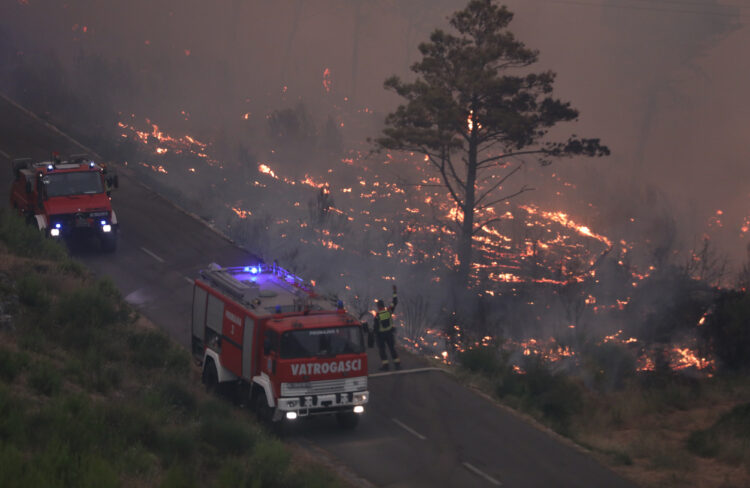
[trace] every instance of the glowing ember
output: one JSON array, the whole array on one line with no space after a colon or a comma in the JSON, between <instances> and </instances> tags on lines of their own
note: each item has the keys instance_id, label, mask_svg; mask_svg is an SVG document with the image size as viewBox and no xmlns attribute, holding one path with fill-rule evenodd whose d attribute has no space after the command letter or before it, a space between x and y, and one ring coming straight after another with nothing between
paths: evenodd
<instances>
[{"instance_id":1,"label":"glowing ember","mask_svg":"<svg viewBox=\"0 0 750 488\"><path fill-rule=\"evenodd\" d=\"M323 86L327 94L331 91L332 85L331 75L330 70L329 68L325 68L323 75Z\"/></svg>"}]
</instances>

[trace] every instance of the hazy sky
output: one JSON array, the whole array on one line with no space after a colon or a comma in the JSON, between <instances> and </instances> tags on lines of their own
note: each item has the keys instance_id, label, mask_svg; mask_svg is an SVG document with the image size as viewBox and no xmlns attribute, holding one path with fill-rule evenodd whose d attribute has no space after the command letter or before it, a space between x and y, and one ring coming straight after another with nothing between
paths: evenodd
<instances>
[{"instance_id":1,"label":"hazy sky","mask_svg":"<svg viewBox=\"0 0 750 488\"><path fill-rule=\"evenodd\" d=\"M736 261L744 257L747 236L739 230L750 211L748 126L750 98L745 95L750 79L746 50L750 43L750 31L745 26L750 10L740 4L695 0L652 1L648 0L512 0L507 5L517 15L510 28L529 46L541 50L539 69L552 69L558 73L556 94L581 111L580 122L564 129L586 137L600 137L614 152L611 158L577 164L562 161L553 171L578 182L583 194L598 198L603 225L618 228L623 206L633 205L633 216L652 211L672 213L678 221L685 243L709 229L709 221L721 209L723 229L717 231L726 250ZM147 0L113 1L4 0L0 8L0 27L18 55L48 51L57 53L71 70L79 53L97 54L128 67L139 90L136 98L118 97L122 109L208 135L248 113L261 120L268 111L301 99L320 117L334 105L351 111L368 107L381 119L398 100L382 88L383 79L392 74L409 77L408 65L417 59L416 45L435 27L446 27L445 16L466 4L460 1L396 0ZM329 69L330 92L323 85L325 69ZM345 133L349 140L377 135Z\"/></svg>"}]
</instances>

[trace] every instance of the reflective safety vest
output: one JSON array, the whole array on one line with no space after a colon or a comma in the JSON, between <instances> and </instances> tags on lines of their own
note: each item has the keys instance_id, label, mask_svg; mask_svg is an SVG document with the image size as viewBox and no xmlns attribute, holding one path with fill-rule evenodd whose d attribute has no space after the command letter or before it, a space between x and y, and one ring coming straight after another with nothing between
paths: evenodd
<instances>
[{"instance_id":1,"label":"reflective safety vest","mask_svg":"<svg viewBox=\"0 0 750 488\"><path fill-rule=\"evenodd\" d=\"M378 327L378 331L382 333L387 332L393 329L393 324L391 319L392 315L389 310L382 310L377 312Z\"/></svg>"}]
</instances>

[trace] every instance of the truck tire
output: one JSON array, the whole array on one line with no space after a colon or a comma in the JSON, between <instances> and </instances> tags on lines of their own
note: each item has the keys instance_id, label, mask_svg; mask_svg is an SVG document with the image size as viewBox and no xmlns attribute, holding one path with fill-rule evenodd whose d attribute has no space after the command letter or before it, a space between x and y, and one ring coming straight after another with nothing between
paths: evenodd
<instances>
[{"instance_id":1,"label":"truck tire","mask_svg":"<svg viewBox=\"0 0 750 488\"><path fill-rule=\"evenodd\" d=\"M268 404L265 393L262 389L257 389L255 396L255 400L253 406L258 419L262 424L270 425L272 422L273 410Z\"/></svg>"},{"instance_id":2,"label":"truck tire","mask_svg":"<svg viewBox=\"0 0 750 488\"><path fill-rule=\"evenodd\" d=\"M206 363L203 369L202 377L202 381L205 387L206 391L212 394L218 392L218 375L216 367L212 359L207 359Z\"/></svg>"},{"instance_id":3,"label":"truck tire","mask_svg":"<svg viewBox=\"0 0 750 488\"><path fill-rule=\"evenodd\" d=\"M117 237L114 235L110 236L106 236L101 237L100 241L101 245L101 249L105 252L110 253L115 252L117 247Z\"/></svg>"},{"instance_id":4,"label":"truck tire","mask_svg":"<svg viewBox=\"0 0 750 488\"><path fill-rule=\"evenodd\" d=\"M340 412L336 414L336 418L339 425L342 429L351 430L355 428L358 424L359 420L359 415L352 412Z\"/></svg>"}]
</instances>

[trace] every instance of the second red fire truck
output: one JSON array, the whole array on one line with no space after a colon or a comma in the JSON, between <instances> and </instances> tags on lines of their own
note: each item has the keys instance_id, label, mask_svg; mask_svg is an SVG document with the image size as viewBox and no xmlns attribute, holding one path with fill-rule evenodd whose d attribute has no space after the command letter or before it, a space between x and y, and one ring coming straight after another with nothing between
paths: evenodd
<instances>
[{"instance_id":1,"label":"second red fire truck","mask_svg":"<svg viewBox=\"0 0 750 488\"><path fill-rule=\"evenodd\" d=\"M262 420L277 423L318 414L334 414L343 428L355 428L368 400L367 357L361 324L344 310L341 303L319 295L300 278L274 264L224 268L212 263L194 283L192 315L192 352L202 366L202 379L208 389L224 386L232 388L255 409Z\"/></svg>"},{"instance_id":2,"label":"second red fire truck","mask_svg":"<svg viewBox=\"0 0 750 488\"><path fill-rule=\"evenodd\" d=\"M86 155L72 155L68 161L53 160L44 162L36 162L27 158L13 160L12 165L14 178L10 196L11 207L29 223L36 226L49 237L60 239L81 235L93 235L98 238L104 251L113 252L117 247L118 222L109 197L110 189L118 186L117 176L108 174L105 165L96 163Z\"/></svg>"}]
</instances>

